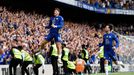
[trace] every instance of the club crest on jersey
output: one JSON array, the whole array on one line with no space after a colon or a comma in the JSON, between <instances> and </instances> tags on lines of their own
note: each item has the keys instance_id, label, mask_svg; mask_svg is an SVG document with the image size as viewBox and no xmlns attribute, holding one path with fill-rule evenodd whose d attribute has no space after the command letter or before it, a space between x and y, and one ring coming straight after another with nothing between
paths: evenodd
<instances>
[{"instance_id":1,"label":"club crest on jersey","mask_svg":"<svg viewBox=\"0 0 134 75\"><path fill-rule=\"evenodd\" d=\"M58 20L58 18L55 19Z\"/></svg>"}]
</instances>

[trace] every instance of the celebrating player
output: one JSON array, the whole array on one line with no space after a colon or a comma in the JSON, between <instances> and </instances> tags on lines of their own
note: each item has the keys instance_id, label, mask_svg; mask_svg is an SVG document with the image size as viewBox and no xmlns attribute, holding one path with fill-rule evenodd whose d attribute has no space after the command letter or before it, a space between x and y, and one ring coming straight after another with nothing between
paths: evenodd
<instances>
[{"instance_id":1,"label":"celebrating player","mask_svg":"<svg viewBox=\"0 0 134 75\"><path fill-rule=\"evenodd\" d=\"M53 38L56 43L56 46L58 50L58 55L60 56L58 56L60 60L61 56L61 36L59 32L61 28L62 28L64 24L64 20L62 16L60 16L60 9L59 8L55 8L54 13L54 17L51 17L50 20L49 24L46 28L50 29L50 33L48 35L42 43L40 49L43 49L45 44L46 44L52 40Z\"/></svg>"},{"instance_id":2,"label":"celebrating player","mask_svg":"<svg viewBox=\"0 0 134 75\"><path fill-rule=\"evenodd\" d=\"M117 62L116 54L115 51L117 47L118 49L119 45L119 41L117 37L114 33L110 32L113 30L113 25L111 24L109 24L105 26L105 30L106 34L104 34L103 39L103 43L99 46L104 46L104 51L105 63L104 61L105 67L105 71L106 75L108 75L108 60L112 59L113 60L115 64L119 65L120 63ZM116 44L114 47L113 44L114 40L116 43ZM122 66L123 66L123 65L122 64Z\"/></svg>"}]
</instances>

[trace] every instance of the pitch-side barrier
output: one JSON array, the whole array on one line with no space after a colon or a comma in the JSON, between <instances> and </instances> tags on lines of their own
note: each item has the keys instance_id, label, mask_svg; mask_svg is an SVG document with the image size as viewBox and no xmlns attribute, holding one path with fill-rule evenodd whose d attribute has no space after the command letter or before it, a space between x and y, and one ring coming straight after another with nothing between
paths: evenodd
<instances>
[{"instance_id":1,"label":"pitch-side barrier","mask_svg":"<svg viewBox=\"0 0 134 75\"><path fill-rule=\"evenodd\" d=\"M132 72L134 72L134 63L133 65L125 64L125 66L124 64L125 68L119 67L115 65L113 65L113 71L116 72L116 71L119 72L129 72L127 71ZM46 64L45 66L45 70L43 74L42 70L43 70L41 66L39 69L39 75L52 75L53 73L52 69L52 65L50 64ZM9 75L9 65L0 65L0 75ZM99 64L93 64L91 65L92 69L92 73L96 73L99 72L100 69ZM32 65L30 65L27 67L30 73L30 75L34 75L34 74L33 70ZM59 64L59 68L60 74L63 74L63 71L62 64ZM21 69L18 65L17 70L16 72L18 72L15 74L20 75L21 75Z\"/></svg>"}]
</instances>

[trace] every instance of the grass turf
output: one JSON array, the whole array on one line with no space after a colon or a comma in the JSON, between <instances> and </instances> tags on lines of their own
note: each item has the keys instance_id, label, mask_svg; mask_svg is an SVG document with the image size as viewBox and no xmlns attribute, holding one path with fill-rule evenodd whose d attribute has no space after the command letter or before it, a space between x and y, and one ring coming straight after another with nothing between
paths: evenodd
<instances>
[{"instance_id":1,"label":"grass turf","mask_svg":"<svg viewBox=\"0 0 134 75\"><path fill-rule=\"evenodd\" d=\"M109 73L109 75L134 75L134 72L117 72L115 73ZM92 75L106 75L103 73L98 73L96 74L89 74Z\"/></svg>"}]
</instances>

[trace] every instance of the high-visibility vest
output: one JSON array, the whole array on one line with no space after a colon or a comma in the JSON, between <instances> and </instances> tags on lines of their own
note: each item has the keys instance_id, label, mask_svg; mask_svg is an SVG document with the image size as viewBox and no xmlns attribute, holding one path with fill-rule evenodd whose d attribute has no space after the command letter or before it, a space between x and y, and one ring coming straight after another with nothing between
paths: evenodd
<instances>
[{"instance_id":1,"label":"high-visibility vest","mask_svg":"<svg viewBox=\"0 0 134 75\"><path fill-rule=\"evenodd\" d=\"M89 54L87 50L85 48L84 50L86 54L85 57L84 56L83 52L82 54L82 58L86 58L87 60L89 55Z\"/></svg>"},{"instance_id":2,"label":"high-visibility vest","mask_svg":"<svg viewBox=\"0 0 134 75\"><path fill-rule=\"evenodd\" d=\"M34 59L33 57L34 60L34 63L37 64L42 64L41 60L45 62L45 61L44 57L40 54L36 56L38 57L36 59L34 55Z\"/></svg>"},{"instance_id":3,"label":"high-visibility vest","mask_svg":"<svg viewBox=\"0 0 134 75\"><path fill-rule=\"evenodd\" d=\"M77 59L76 62L76 72L78 73L79 72L83 72L85 68L85 61L82 59Z\"/></svg>"},{"instance_id":4,"label":"high-visibility vest","mask_svg":"<svg viewBox=\"0 0 134 75\"><path fill-rule=\"evenodd\" d=\"M103 58L104 56L104 46L103 46L101 47L100 48L100 52L98 56L100 57L98 58Z\"/></svg>"},{"instance_id":5,"label":"high-visibility vest","mask_svg":"<svg viewBox=\"0 0 134 75\"><path fill-rule=\"evenodd\" d=\"M25 54L25 56L23 60L24 61L32 61L32 58L29 53L24 50L20 51Z\"/></svg>"},{"instance_id":6,"label":"high-visibility vest","mask_svg":"<svg viewBox=\"0 0 134 75\"><path fill-rule=\"evenodd\" d=\"M15 58L20 59L22 59L21 53L18 49L14 48L12 50Z\"/></svg>"},{"instance_id":7,"label":"high-visibility vest","mask_svg":"<svg viewBox=\"0 0 134 75\"><path fill-rule=\"evenodd\" d=\"M56 51L58 51L55 43L54 45L52 45L53 48L51 56L58 56L58 52Z\"/></svg>"},{"instance_id":8,"label":"high-visibility vest","mask_svg":"<svg viewBox=\"0 0 134 75\"><path fill-rule=\"evenodd\" d=\"M66 54L64 54L62 59L65 61L68 61L69 51L69 49L67 48L63 48L63 49L65 53Z\"/></svg>"},{"instance_id":9,"label":"high-visibility vest","mask_svg":"<svg viewBox=\"0 0 134 75\"><path fill-rule=\"evenodd\" d=\"M67 61L67 66L70 70L71 69L75 70L75 66L74 62L70 61Z\"/></svg>"}]
</instances>

